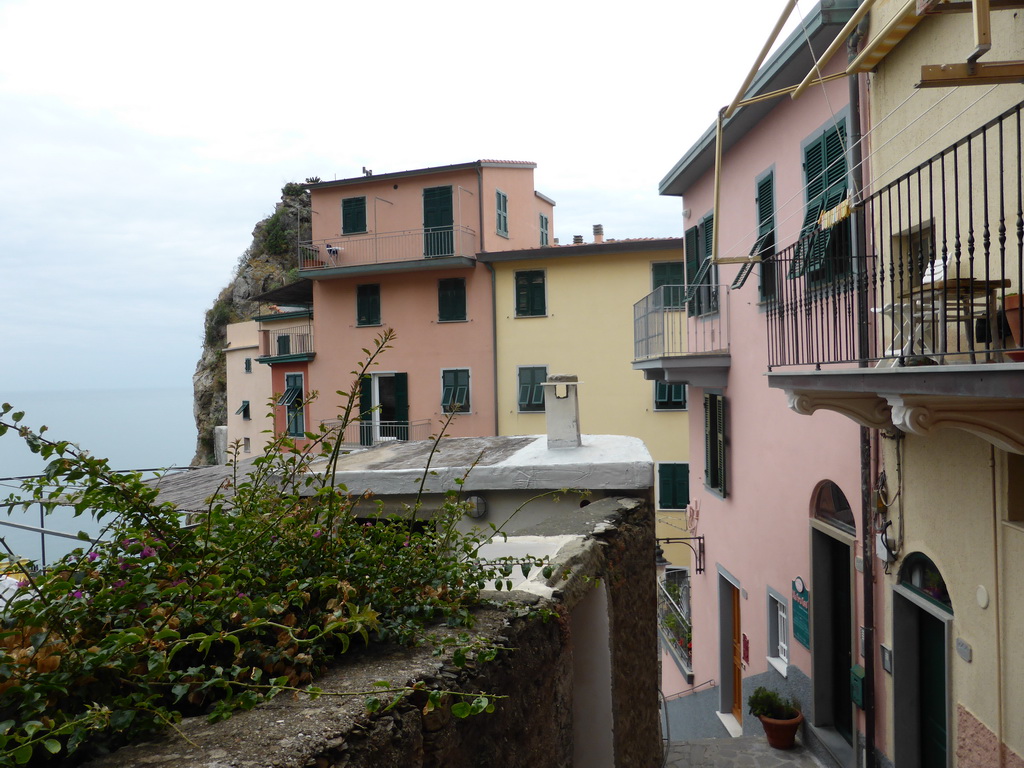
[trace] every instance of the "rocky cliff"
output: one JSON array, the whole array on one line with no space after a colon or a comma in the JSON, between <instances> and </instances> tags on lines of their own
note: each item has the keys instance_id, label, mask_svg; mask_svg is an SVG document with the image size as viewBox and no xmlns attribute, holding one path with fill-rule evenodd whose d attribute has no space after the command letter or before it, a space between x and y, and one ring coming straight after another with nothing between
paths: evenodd
<instances>
[{"instance_id":1,"label":"rocky cliff","mask_svg":"<svg viewBox=\"0 0 1024 768\"><path fill-rule=\"evenodd\" d=\"M256 224L251 244L240 257L232 280L221 291L205 316L203 348L193 377L194 395L194 415L197 428L197 450L192 465L212 464L214 460L213 430L215 426L227 424L225 350L226 326L230 323L252 319L258 313L258 303L253 298L266 291L296 279L298 260L297 242L310 239L310 207L309 196L300 184L290 183L283 187L281 200L276 205L273 214Z\"/></svg>"}]
</instances>

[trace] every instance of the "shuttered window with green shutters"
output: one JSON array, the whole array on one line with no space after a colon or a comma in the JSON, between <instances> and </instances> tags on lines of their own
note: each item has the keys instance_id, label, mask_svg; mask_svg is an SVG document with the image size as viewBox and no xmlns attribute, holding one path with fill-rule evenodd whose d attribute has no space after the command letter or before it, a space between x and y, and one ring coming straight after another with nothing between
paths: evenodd
<instances>
[{"instance_id":1,"label":"shuttered window with green shutters","mask_svg":"<svg viewBox=\"0 0 1024 768\"><path fill-rule=\"evenodd\" d=\"M439 280L438 285L438 318L440 322L466 321L467 317L466 304L466 284L464 278L448 278Z\"/></svg>"},{"instance_id":2,"label":"shuttered window with green shutters","mask_svg":"<svg viewBox=\"0 0 1024 768\"><path fill-rule=\"evenodd\" d=\"M342 202L342 234L364 233L367 231L366 222L366 197L345 198Z\"/></svg>"},{"instance_id":3,"label":"shuttered window with green shutters","mask_svg":"<svg viewBox=\"0 0 1024 768\"><path fill-rule=\"evenodd\" d=\"M548 369L544 366L518 367L518 411L523 412L541 412L545 411L544 402L544 388L542 384L546 381Z\"/></svg>"},{"instance_id":4,"label":"shuttered window with green shutters","mask_svg":"<svg viewBox=\"0 0 1024 768\"><path fill-rule=\"evenodd\" d=\"M532 270L515 272L515 317L546 316L546 303L545 274L543 270Z\"/></svg>"},{"instance_id":5,"label":"shuttered window with green shutters","mask_svg":"<svg viewBox=\"0 0 1024 768\"><path fill-rule=\"evenodd\" d=\"M549 217L543 214L539 214L539 224L540 236L539 245L546 248L549 244Z\"/></svg>"},{"instance_id":6,"label":"shuttered window with green shutters","mask_svg":"<svg viewBox=\"0 0 1024 768\"><path fill-rule=\"evenodd\" d=\"M286 373L285 378L285 393L278 402L286 406L287 435L295 437L303 437L305 430L304 407L304 377L302 373Z\"/></svg>"},{"instance_id":7,"label":"shuttered window with green shutters","mask_svg":"<svg viewBox=\"0 0 1024 768\"><path fill-rule=\"evenodd\" d=\"M658 508L663 509L685 509L690 502L689 481L689 463L658 463Z\"/></svg>"},{"instance_id":8,"label":"shuttered window with green shutters","mask_svg":"<svg viewBox=\"0 0 1024 768\"><path fill-rule=\"evenodd\" d=\"M375 326L381 324L380 284L375 284L357 285L357 326Z\"/></svg>"},{"instance_id":9,"label":"shuttered window with green shutters","mask_svg":"<svg viewBox=\"0 0 1024 768\"><path fill-rule=\"evenodd\" d=\"M662 292L663 307L669 309L684 309L685 279L685 262L679 261L677 262L661 262L652 264L652 289L656 290L668 285Z\"/></svg>"},{"instance_id":10,"label":"shuttered window with green shutters","mask_svg":"<svg viewBox=\"0 0 1024 768\"><path fill-rule=\"evenodd\" d=\"M712 215L708 215L696 226L686 231L684 240L685 250L687 289L684 297L687 311L692 317L718 312L718 267L712 263L714 220Z\"/></svg>"},{"instance_id":11,"label":"shuttered window with green shutters","mask_svg":"<svg viewBox=\"0 0 1024 768\"><path fill-rule=\"evenodd\" d=\"M658 380L655 384L655 396L654 400L655 410L659 411L668 410L685 410L687 406L686 399L686 385L681 383L669 383Z\"/></svg>"},{"instance_id":12,"label":"shuttered window with green shutters","mask_svg":"<svg viewBox=\"0 0 1024 768\"><path fill-rule=\"evenodd\" d=\"M723 497L727 496L726 427L726 416L725 397L719 394L704 393L705 419L705 485L718 493Z\"/></svg>"},{"instance_id":13,"label":"shuttered window with green shutters","mask_svg":"<svg viewBox=\"0 0 1024 768\"><path fill-rule=\"evenodd\" d=\"M470 373L468 369L447 369L442 371L442 407L445 413L456 411L460 413L466 413L471 410L470 395Z\"/></svg>"},{"instance_id":14,"label":"shuttered window with green shutters","mask_svg":"<svg viewBox=\"0 0 1024 768\"><path fill-rule=\"evenodd\" d=\"M804 148L804 171L807 205L789 276L796 277L807 275L814 282L826 281L847 271L848 265L836 248L837 243L848 242L845 238L835 235L849 227L849 221L845 220L827 229L819 228L818 222L822 213L836 207L847 196L846 123L839 123Z\"/></svg>"},{"instance_id":15,"label":"shuttered window with green shutters","mask_svg":"<svg viewBox=\"0 0 1024 768\"><path fill-rule=\"evenodd\" d=\"M773 300L776 296L775 266L771 259L776 249L775 231L774 176L770 173L758 182L757 191L758 236L753 253L761 259L759 290L761 300Z\"/></svg>"}]
</instances>

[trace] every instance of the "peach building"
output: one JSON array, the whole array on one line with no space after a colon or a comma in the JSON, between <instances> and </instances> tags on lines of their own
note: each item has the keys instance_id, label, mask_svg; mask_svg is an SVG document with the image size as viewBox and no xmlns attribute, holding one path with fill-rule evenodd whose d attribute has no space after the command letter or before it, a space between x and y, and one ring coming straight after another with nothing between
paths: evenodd
<instances>
[{"instance_id":1,"label":"peach building","mask_svg":"<svg viewBox=\"0 0 1024 768\"><path fill-rule=\"evenodd\" d=\"M300 274L308 288L310 349L278 355L276 348L266 360L274 366L274 392L281 392L277 428L300 434L324 424L335 425L345 402L336 392L350 389L352 374L385 329L393 329L397 336L363 381L354 408L364 418L343 436L347 443L366 445L392 440L423 439L436 432L452 410L459 413L446 431L453 436L496 435L492 276L476 255L490 249L525 248L547 245L552 231L554 202L533 189L534 163L484 160L461 164L358 177L310 184L313 239L300 245ZM319 396L305 407L296 404L315 390Z\"/></svg>"}]
</instances>

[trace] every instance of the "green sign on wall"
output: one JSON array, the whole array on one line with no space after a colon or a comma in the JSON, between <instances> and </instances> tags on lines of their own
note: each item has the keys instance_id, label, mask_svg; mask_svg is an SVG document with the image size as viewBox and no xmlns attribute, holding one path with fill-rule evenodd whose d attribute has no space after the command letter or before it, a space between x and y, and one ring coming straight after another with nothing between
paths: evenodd
<instances>
[{"instance_id":1,"label":"green sign on wall","mask_svg":"<svg viewBox=\"0 0 1024 768\"><path fill-rule=\"evenodd\" d=\"M794 638L810 650L809 619L809 592L802 578L798 576L792 583L792 622Z\"/></svg>"}]
</instances>

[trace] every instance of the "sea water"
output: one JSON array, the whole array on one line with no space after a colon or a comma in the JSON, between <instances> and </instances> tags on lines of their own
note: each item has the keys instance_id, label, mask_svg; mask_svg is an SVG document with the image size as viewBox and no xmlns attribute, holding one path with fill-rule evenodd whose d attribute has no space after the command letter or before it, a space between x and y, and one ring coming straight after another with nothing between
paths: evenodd
<instances>
[{"instance_id":1,"label":"sea water","mask_svg":"<svg viewBox=\"0 0 1024 768\"><path fill-rule=\"evenodd\" d=\"M26 413L22 423L36 431L43 425L49 427L43 436L54 441L69 440L98 457L107 458L113 470L156 469L187 466L195 453L196 431L192 410L193 396L191 388L146 389L15 392L0 392L0 400ZM102 527L86 515L75 518L71 509L59 508L44 517L36 504L27 511L0 509L0 535L17 555L34 561L50 563L74 549L83 546L83 542L11 528L1 524L8 521L76 534L81 531L97 537ZM7 479L43 473L47 462L31 452L16 432L8 431L0 440L0 499L19 492L19 481ZM0 558L9 555L0 547Z\"/></svg>"}]
</instances>

